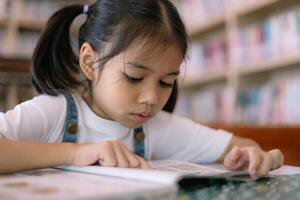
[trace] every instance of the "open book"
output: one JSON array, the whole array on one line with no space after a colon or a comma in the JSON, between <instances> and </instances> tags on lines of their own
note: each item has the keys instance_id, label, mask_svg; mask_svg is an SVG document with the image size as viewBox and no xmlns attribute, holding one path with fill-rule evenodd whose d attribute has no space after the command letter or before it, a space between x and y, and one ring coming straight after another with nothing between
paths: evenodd
<instances>
[{"instance_id":1,"label":"open book","mask_svg":"<svg viewBox=\"0 0 300 200\"><path fill-rule=\"evenodd\" d=\"M203 187L218 183L222 184L231 181L241 181L250 180L247 171L230 171L223 168L219 165L202 165L190 163L182 161L170 160L160 160L156 161L152 161L148 162L153 169L143 169L121 168L112 167L94 166L77 167L75 166L60 166L56 168L67 170L107 176L133 180L140 181L149 182L157 184L166 185L172 185L178 187L203 186Z\"/></svg>"},{"instance_id":2,"label":"open book","mask_svg":"<svg viewBox=\"0 0 300 200\"><path fill-rule=\"evenodd\" d=\"M148 200L156 200L160 199L167 200L172 200L177 199L179 193L177 192L179 188L177 183L181 183L187 180L196 180L192 183L200 184L198 183L210 184L209 180L218 180L213 182L214 186L220 183L220 180L229 180L237 174L243 174L244 172L234 173L221 169L222 165L208 165L204 166L175 161L157 161L149 163L156 169L154 170L128 169L116 168L109 168L97 166L81 167L62 166L57 169L52 168L26 171L9 175L0 175L0 200L22 199L42 200L55 200L59 199L70 200L86 199L125 200L135 200L139 199ZM271 178L278 175L287 175L300 174L300 167L284 166L269 173ZM275 182L271 183L278 186L278 191L282 190L282 185L298 183L296 178L289 182L290 178L280 178L282 183ZM256 183L251 181L252 188L261 187L261 182ZM189 192L183 194L187 196ZM250 188L248 186L243 189ZM229 185L231 189L232 184ZM206 191L211 192L211 190Z\"/></svg>"},{"instance_id":3,"label":"open book","mask_svg":"<svg viewBox=\"0 0 300 200\"><path fill-rule=\"evenodd\" d=\"M81 199L130 200L137 199L152 200L157 199L172 200L176 199L177 193L179 186L190 186L192 185L209 186L209 184L217 184L226 182L231 176L239 174L244 174L244 172L231 172L211 165L207 166L199 165L178 161L163 160L165 161L153 161L149 162L153 169L149 170L121 168L94 166L79 167L69 166L61 166L56 169L46 169L32 170L9 175L0 176L0 200L18 199L45 200L68 199L72 200Z\"/></svg>"}]
</instances>

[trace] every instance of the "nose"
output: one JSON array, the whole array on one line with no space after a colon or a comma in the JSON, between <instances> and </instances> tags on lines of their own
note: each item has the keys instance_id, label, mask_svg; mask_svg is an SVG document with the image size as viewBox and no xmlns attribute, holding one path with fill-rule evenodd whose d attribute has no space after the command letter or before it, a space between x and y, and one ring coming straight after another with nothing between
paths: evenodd
<instances>
[{"instance_id":1,"label":"nose","mask_svg":"<svg viewBox=\"0 0 300 200\"><path fill-rule=\"evenodd\" d=\"M146 87L140 95L139 94L138 102L142 104L153 105L157 105L159 102L159 89L153 86L154 87Z\"/></svg>"}]
</instances>

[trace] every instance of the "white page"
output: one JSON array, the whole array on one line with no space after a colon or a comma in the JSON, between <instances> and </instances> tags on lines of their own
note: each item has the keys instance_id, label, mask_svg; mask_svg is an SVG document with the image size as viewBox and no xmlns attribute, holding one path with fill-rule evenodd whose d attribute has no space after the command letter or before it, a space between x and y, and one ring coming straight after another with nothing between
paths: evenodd
<instances>
[{"instance_id":1,"label":"white page","mask_svg":"<svg viewBox=\"0 0 300 200\"><path fill-rule=\"evenodd\" d=\"M130 168L110 167L106 167L100 166L94 165L96 166L86 166L82 167L72 166L59 166L55 168L67 170L87 173L94 174L109 176L121 178L128 179L143 181L162 184L167 185L175 185L175 183L177 179L181 174L177 172L168 171L164 171L152 169L138 169Z\"/></svg>"},{"instance_id":2,"label":"white page","mask_svg":"<svg viewBox=\"0 0 300 200\"><path fill-rule=\"evenodd\" d=\"M21 199L19 200L28 199L37 200L44 199L42 200L73 199L115 199L126 198L131 199L135 196L150 197L154 195L163 195L175 194L176 188L173 188L162 185L153 184L146 182L140 182L103 176L95 176L88 174L71 172L67 172L62 170L49 169L30 171L7 176L0 176L0 199L2 200Z\"/></svg>"},{"instance_id":3,"label":"white page","mask_svg":"<svg viewBox=\"0 0 300 200\"><path fill-rule=\"evenodd\" d=\"M270 172L270 175L275 175L273 176L280 175L293 175L300 174L300 167L291 166L287 165L282 166L281 168L274 170Z\"/></svg>"},{"instance_id":4,"label":"white page","mask_svg":"<svg viewBox=\"0 0 300 200\"><path fill-rule=\"evenodd\" d=\"M158 160L156 161L150 161L149 163L154 169L178 172L183 174L187 174L199 176L216 176L227 175L231 176L238 175L246 175L249 173L246 171L234 171L226 170L223 165L219 165L214 164L210 165L203 165L174 160Z\"/></svg>"},{"instance_id":5,"label":"white page","mask_svg":"<svg viewBox=\"0 0 300 200\"><path fill-rule=\"evenodd\" d=\"M194 164L186 162L173 160L158 160L156 161L150 161L148 162L153 169L140 169L124 168L114 167L92 166L77 167L75 166L59 166L56 168L67 170L87 173L96 174L115 177L150 182L171 185L175 185L178 180L186 175L191 175L197 177L205 176L205 177L209 176L240 175L244 175L248 172L242 171L233 172L228 170L222 169L218 169L214 167L210 167L209 165L202 165Z\"/></svg>"}]
</instances>

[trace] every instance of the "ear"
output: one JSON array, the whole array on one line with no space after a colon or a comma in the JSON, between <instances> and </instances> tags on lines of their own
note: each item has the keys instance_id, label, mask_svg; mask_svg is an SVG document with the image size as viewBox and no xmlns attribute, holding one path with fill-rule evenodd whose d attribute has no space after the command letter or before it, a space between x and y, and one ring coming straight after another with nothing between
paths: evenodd
<instances>
[{"instance_id":1,"label":"ear","mask_svg":"<svg viewBox=\"0 0 300 200\"><path fill-rule=\"evenodd\" d=\"M95 73L94 75L95 70L93 67L94 63L97 59L97 57L98 57L96 53L93 49L91 45L88 43L86 42L81 46L80 51L79 63L82 70L86 77L90 80L94 80L95 78Z\"/></svg>"}]
</instances>

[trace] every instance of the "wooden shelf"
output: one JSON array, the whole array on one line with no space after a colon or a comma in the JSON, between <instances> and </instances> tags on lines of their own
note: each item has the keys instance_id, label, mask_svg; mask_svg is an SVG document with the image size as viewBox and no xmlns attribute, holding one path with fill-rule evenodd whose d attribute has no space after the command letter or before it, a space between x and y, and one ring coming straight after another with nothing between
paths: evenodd
<instances>
[{"instance_id":1,"label":"wooden shelf","mask_svg":"<svg viewBox=\"0 0 300 200\"><path fill-rule=\"evenodd\" d=\"M33 31L39 32L43 30L44 27L46 22L38 22L40 21L32 22L33 21L20 20L19 23L19 29L23 29Z\"/></svg>"},{"instance_id":2,"label":"wooden shelf","mask_svg":"<svg viewBox=\"0 0 300 200\"><path fill-rule=\"evenodd\" d=\"M257 2L250 5L247 7L238 9L237 12L237 16L241 16L246 15L253 13L254 13L269 6L274 5L274 4L285 0L262 0L258 1L255 1ZM290 0L286 0L288 1Z\"/></svg>"},{"instance_id":3,"label":"wooden shelf","mask_svg":"<svg viewBox=\"0 0 300 200\"><path fill-rule=\"evenodd\" d=\"M297 55L288 56L280 58L278 58L268 61L262 61L251 64L241 65L243 66L238 67L238 74L242 76L245 75L257 74L260 73L270 71L281 68L288 67L293 65L300 64L300 54L295 54Z\"/></svg>"},{"instance_id":4,"label":"wooden shelf","mask_svg":"<svg viewBox=\"0 0 300 200\"><path fill-rule=\"evenodd\" d=\"M30 61L29 59L19 58L1 58L0 56L0 71L3 72L19 72L17 73L25 72L29 72L30 70Z\"/></svg>"},{"instance_id":5,"label":"wooden shelf","mask_svg":"<svg viewBox=\"0 0 300 200\"><path fill-rule=\"evenodd\" d=\"M24 21L25 20L21 21L20 20L18 28L21 29L29 31L40 32L42 32L45 27L46 23L47 22L36 22L32 23L34 22ZM77 35L79 30L79 27L77 26L71 26L71 32L70 30L71 35Z\"/></svg>"},{"instance_id":6,"label":"wooden shelf","mask_svg":"<svg viewBox=\"0 0 300 200\"><path fill-rule=\"evenodd\" d=\"M268 61L262 61L250 64L241 65L236 68L238 77L239 76L252 75L261 74L259 73L269 72L274 70L291 66L299 64L300 66L300 53L291 56L281 57L283 58L278 58ZM206 84L223 80L227 79L228 75L227 71L232 70L233 66L230 66L223 68L228 70L213 71L209 71L200 75L197 77L188 77L184 78L186 79L183 85L183 88L199 87L200 86Z\"/></svg>"},{"instance_id":7,"label":"wooden shelf","mask_svg":"<svg viewBox=\"0 0 300 200\"><path fill-rule=\"evenodd\" d=\"M295 6L299 5L300 1L298 0L260 0L253 4L239 10L237 10L236 17L238 20L245 19L262 19L271 14L276 12L285 10L288 8L292 8Z\"/></svg>"},{"instance_id":8,"label":"wooden shelf","mask_svg":"<svg viewBox=\"0 0 300 200\"><path fill-rule=\"evenodd\" d=\"M6 27L8 24L8 18L0 18L0 27Z\"/></svg>"},{"instance_id":9,"label":"wooden shelf","mask_svg":"<svg viewBox=\"0 0 300 200\"><path fill-rule=\"evenodd\" d=\"M281 6L283 4L293 3L292 2L292 0L260 0L255 3L251 4L247 7L238 9L236 12L236 18L241 17L247 15L255 15L256 13L261 11L269 7L279 5L277 6ZM203 33L209 32L223 26L225 26L226 21L224 15L219 15L221 16L216 16L207 20L207 23L203 23L191 28L188 28L189 37L194 38ZM298 0L293 0L296 1Z\"/></svg>"},{"instance_id":10,"label":"wooden shelf","mask_svg":"<svg viewBox=\"0 0 300 200\"><path fill-rule=\"evenodd\" d=\"M190 37L193 38L197 37L197 36L210 31L213 30L214 30L223 26L225 26L225 18L222 14L222 16L217 16L211 19L207 20L207 23L199 24L199 26L196 26L189 29L188 27L188 32Z\"/></svg>"},{"instance_id":11,"label":"wooden shelf","mask_svg":"<svg viewBox=\"0 0 300 200\"><path fill-rule=\"evenodd\" d=\"M186 77L185 80L187 81L184 81L183 86L185 88L200 87L198 86L213 82L219 81L226 80L227 76L227 67L224 67L224 70L221 70L209 71L197 77L192 77L194 78Z\"/></svg>"}]
</instances>

